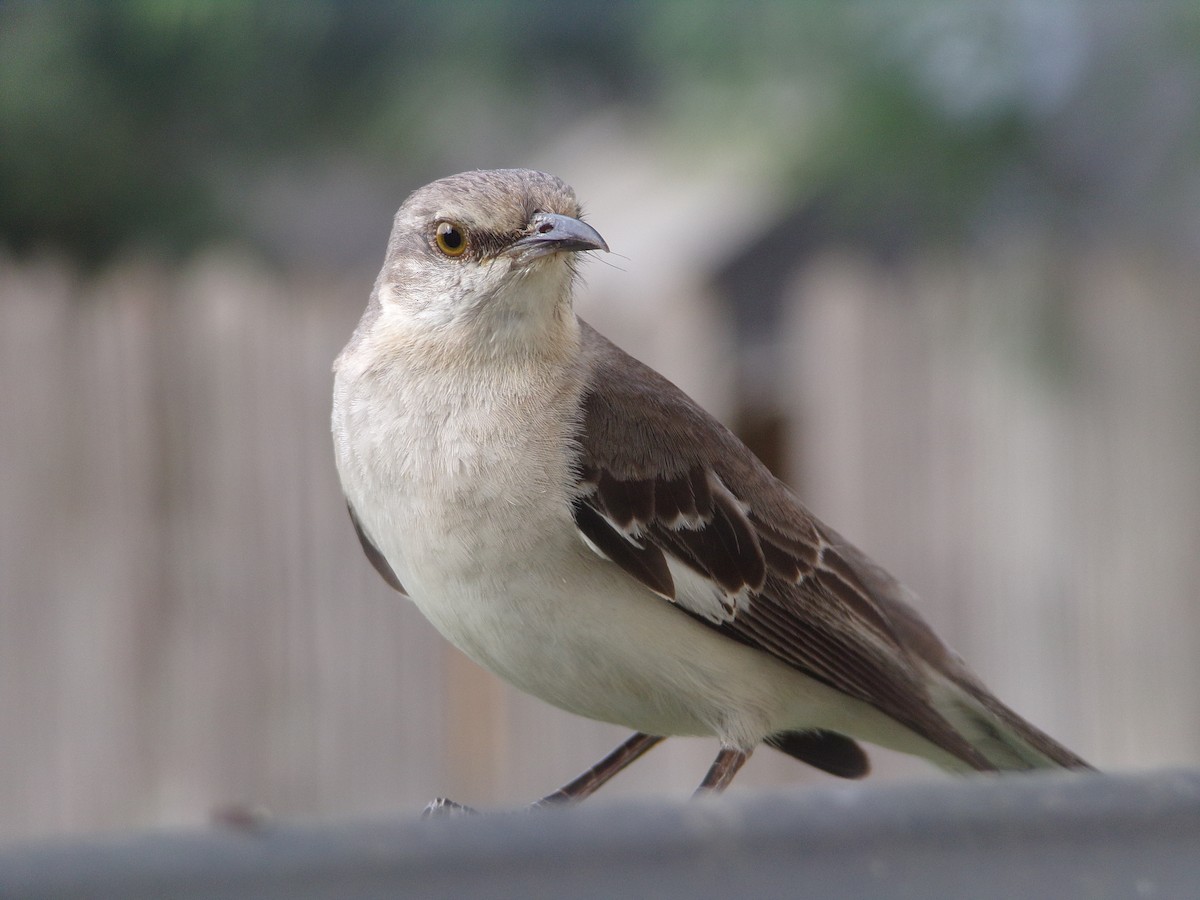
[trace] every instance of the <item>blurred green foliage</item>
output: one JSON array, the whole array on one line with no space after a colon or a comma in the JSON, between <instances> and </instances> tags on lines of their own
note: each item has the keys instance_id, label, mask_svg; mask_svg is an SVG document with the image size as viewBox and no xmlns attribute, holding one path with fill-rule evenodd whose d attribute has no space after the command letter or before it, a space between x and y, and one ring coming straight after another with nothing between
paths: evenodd
<instances>
[{"instance_id":1,"label":"blurred green foliage","mask_svg":"<svg viewBox=\"0 0 1200 900\"><path fill-rule=\"evenodd\" d=\"M424 152L437 110L482 98L510 109L505 128L526 128L552 92L537 84L541 75L565 90L561 70L590 61L581 84L587 106L628 91L626 68L604 57L610 47L628 48L628 32L614 40L601 4L593 4L591 21L560 21L553 35L518 26L515 4L449 6L429 4L268 3L227 0L209 3L184 0L130 0L112 3L4 3L0 12L0 235L18 253L48 244L61 246L85 260L100 260L131 240L166 250L185 249L231 226L219 203L221 184L280 158L312 157L341 148L393 157ZM532 91L536 103L521 102Z\"/></svg>"},{"instance_id":2,"label":"blurred green foliage","mask_svg":"<svg viewBox=\"0 0 1200 900\"><path fill-rule=\"evenodd\" d=\"M962 236L983 216L1032 215L1123 223L1162 219L1176 230L1194 192L1200 109L1200 17L1196 4L1110 3L856 3L578 2L388 3L125 0L110 3L22 2L0 2L0 242L19 254L55 247L94 265L131 243L178 254L211 239L247 231L244 189L275 169L346 158L367 169L445 174L466 147L493 149L496 158L510 158L600 109L619 104L655 128L676 129L710 142L751 138L765 143L798 192L823 192L849 224L869 219L881 209L911 208L914 232L940 241Z\"/></svg>"}]
</instances>

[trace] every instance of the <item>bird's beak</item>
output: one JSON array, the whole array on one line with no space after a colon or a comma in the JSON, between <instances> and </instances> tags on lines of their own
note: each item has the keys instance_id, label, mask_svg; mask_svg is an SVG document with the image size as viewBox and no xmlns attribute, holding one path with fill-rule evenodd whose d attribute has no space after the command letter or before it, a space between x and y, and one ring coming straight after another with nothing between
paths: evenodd
<instances>
[{"instance_id":1,"label":"bird's beak","mask_svg":"<svg viewBox=\"0 0 1200 900\"><path fill-rule=\"evenodd\" d=\"M558 252L572 252L590 250L609 250L607 243L595 229L576 218L552 213L537 213L530 222L531 233L517 240L508 248L508 252L530 259Z\"/></svg>"}]
</instances>

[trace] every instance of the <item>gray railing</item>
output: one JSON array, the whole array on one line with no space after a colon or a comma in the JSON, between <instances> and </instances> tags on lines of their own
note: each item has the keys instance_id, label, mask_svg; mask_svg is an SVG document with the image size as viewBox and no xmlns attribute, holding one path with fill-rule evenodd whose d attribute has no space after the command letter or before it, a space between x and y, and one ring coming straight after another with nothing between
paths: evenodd
<instances>
[{"instance_id":1,"label":"gray railing","mask_svg":"<svg viewBox=\"0 0 1200 900\"><path fill-rule=\"evenodd\" d=\"M517 812L425 821L413 817L321 826L271 825L197 833L156 833L101 840L58 841L0 851L0 896L7 898L99 898L197 900L201 898L373 898L377 897L598 898L636 897L673 898L809 897L832 898L1192 898L1200 896L1200 770L1136 775L1036 775L877 786L865 784L771 793L734 793L713 800L674 803L592 802L575 809L534 813Z\"/></svg>"}]
</instances>

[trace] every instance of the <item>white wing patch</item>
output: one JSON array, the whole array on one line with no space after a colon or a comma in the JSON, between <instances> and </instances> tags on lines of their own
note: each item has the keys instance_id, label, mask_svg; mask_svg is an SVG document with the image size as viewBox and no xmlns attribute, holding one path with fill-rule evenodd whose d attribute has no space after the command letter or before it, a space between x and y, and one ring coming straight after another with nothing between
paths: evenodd
<instances>
[{"instance_id":1,"label":"white wing patch","mask_svg":"<svg viewBox=\"0 0 1200 900\"><path fill-rule=\"evenodd\" d=\"M749 592L744 589L732 595L707 576L698 572L668 553L665 557L676 588L675 603L691 612L717 624L727 623L735 619L740 611L749 608Z\"/></svg>"},{"instance_id":2,"label":"white wing patch","mask_svg":"<svg viewBox=\"0 0 1200 900\"><path fill-rule=\"evenodd\" d=\"M577 528L576 532L584 544L595 554L606 561L612 562L611 558L605 553L581 530Z\"/></svg>"},{"instance_id":3,"label":"white wing patch","mask_svg":"<svg viewBox=\"0 0 1200 900\"><path fill-rule=\"evenodd\" d=\"M671 597L647 587L657 595L713 623L720 624L730 622L750 605L750 592L744 588L736 593L731 593L705 574L697 571L664 549L663 554L675 588L675 596ZM627 542L637 548L645 545L640 526L636 523L631 527L622 528L607 515L600 513L606 523ZM582 530L576 529L581 541L597 556L609 562L616 562ZM679 522L682 528L704 527L701 521L690 517Z\"/></svg>"}]
</instances>

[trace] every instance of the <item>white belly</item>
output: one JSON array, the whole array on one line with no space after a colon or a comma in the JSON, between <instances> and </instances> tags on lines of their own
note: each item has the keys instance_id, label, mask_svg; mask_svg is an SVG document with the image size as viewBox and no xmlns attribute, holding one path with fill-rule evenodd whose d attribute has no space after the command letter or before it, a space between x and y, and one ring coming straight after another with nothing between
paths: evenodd
<instances>
[{"instance_id":1,"label":"white belly","mask_svg":"<svg viewBox=\"0 0 1200 900\"><path fill-rule=\"evenodd\" d=\"M657 735L715 735L727 743L749 749L774 732L822 727L929 757L936 750L868 705L851 699L762 652L747 647L720 634L681 611L587 548L570 527L557 539L546 536L538 556L558 560L554 566L492 566L461 578L446 579L442 569L434 586L413 591L417 606L444 636L474 660L521 689L569 712Z\"/></svg>"}]
</instances>

